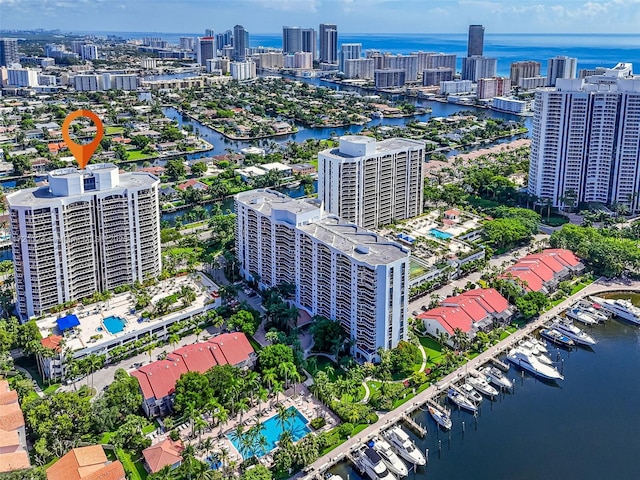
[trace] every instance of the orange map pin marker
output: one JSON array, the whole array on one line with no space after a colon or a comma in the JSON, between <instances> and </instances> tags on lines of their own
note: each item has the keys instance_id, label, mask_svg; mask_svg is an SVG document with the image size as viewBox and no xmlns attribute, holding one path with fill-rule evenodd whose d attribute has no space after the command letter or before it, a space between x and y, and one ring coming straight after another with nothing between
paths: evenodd
<instances>
[{"instance_id":1,"label":"orange map pin marker","mask_svg":"<svg viewBox=\"0 0 640 480\"><path fill-rule=\"evenodd\" d=\"M103 138L104 131L104 127L99 117L93 112L89 110L78 110L69 114L65 119L62 126L62 135L67 147L69 148L79 165L81 169L84 169ZM79 117L85 117L92 120L97 130L94 140L87 144L78 144L72 141L69 134L69 129L72 121Z\"/></svg>"}]
</instances>

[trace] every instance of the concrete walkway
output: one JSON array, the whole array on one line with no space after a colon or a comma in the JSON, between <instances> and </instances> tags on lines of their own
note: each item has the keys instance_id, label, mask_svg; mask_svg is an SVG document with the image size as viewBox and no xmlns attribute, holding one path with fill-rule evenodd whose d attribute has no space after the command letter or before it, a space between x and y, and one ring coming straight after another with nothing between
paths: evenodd
<instances>
[{"instance_id":1,"label":"concrete walkway","mask_svg":"<svg viewBox=\"0 0 640 480\"><path fill-rule=\"evenodd\" d=\"M498 356L524 337L533 333L536 329L580 299L595 294L614 291L640 291L640 281L622 280L605 281L601 278L543 314L537 319L479 355L425 390L416 395L412 400L389 412L380 416L378 421L317 460L312 464L290 478L295 479L311 480L315 478L322 479L322 474L334 464L346 458L346 455L382 430L394 424L404 415L409 415L428 400L441 394L451 382L455 382L465 375L467 369L479 367L491 359Z\"/></svg>"}]
</instances>

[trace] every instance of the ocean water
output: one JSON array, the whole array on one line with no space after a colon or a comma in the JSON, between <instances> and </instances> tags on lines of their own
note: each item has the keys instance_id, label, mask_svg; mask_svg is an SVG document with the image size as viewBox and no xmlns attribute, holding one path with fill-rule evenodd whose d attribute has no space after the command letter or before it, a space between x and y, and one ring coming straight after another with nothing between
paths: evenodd
<instances>
[{"instance_id":1,"label":"ocean water","mask_svg":"<svg viewBox=\"0 0 640 480\"><path fill-rule=\"evenodd\" d=\"M541 62L543 74L546 74L546 64L548 59L557 55L567 55L578 58L578 69L613 66L619 62L632 62L640 73L640 35L627 34L609 35L563 34L496 34L486 33L484 55L498 58L498 75L508 75L510 63L522 60L533 60ZM458 54L458 69L461 65L461 58L466 55L467 41L466 33L445 34L405 33L401 34L339 34L338 43L362 43L363 50L374 49L386 52L407 54L418 50ZM198 36L202 33L163 33L125 32L92 32L98 34L114 33L126 38L141 38L145 36L158 36L172 43L178 43L181 36ZM250 34L250 46L282 47L281 34Z\"/></svg>"}]
</instances>

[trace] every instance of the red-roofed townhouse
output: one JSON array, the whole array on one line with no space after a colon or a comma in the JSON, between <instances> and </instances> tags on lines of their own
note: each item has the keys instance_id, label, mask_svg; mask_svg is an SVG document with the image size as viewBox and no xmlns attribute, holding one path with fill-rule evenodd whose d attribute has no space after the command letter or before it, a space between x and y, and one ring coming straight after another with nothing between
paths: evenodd
<instances>
[{"instance_id":1,"label":"red-roofed townhouse","mask_svg":"<svg viewBox=\"0 0 640 480\"><path fill-rule=\"evenodd\" d=\"M18 400L18 396L16 390L11 390L6 380L0 380L0 475L7 472L15 471L30 468L30 463L27 448L24 417Z\"/></svg>"},{"instance_id":2,"label":"red-roofed townhouse","mask_svg":"<svg viewBox=\"0 0 640 480\"><path fill-rule=\"evenodd\" d=\"M204 373L216 365L224 365L228 364L243 368L252 367L256 359L256 355L245 334L239 332L235 333L226 333L213 338L205 342L184 346L169 354L166 359L153 362L132 372L131 375L138 379L143 398L143 409L148 417L163 416L171 412L175 391L175 385L182 374L189 372L195 372Z\"/></svg>"},{"instance_id":3,"label":"red-roofed townhouse","mask_svg":"<svg viewBox=\"0 0 640 480\"><path fill-rule=\"evenodd\" d=\"M168 438L163 441L147 448L142 451L145 469L151 474L156 473L166 466L170 466L172 470L180 466L183 459L181 454L184 449L183 443L180 440L174 441Z\"/></svg>"},{"instance_id":4,"label":"red-roofed townhouse","mask_svg":"<svg viewBox=\"0 0 640 480\"><path fill-rule=\"evenodd\" d=\"M515 313L505 298L494 289L474 289L457 296L449 297L442 301L439 307L427 311L417 316L424 322L426 332L437 338L443 332L452 337L456 328L467 334L469 338L473 338L478 331L488 331L498 325L508 323ZM447 343L453 345L451 338Z\"/></svg>"}]
</instances>

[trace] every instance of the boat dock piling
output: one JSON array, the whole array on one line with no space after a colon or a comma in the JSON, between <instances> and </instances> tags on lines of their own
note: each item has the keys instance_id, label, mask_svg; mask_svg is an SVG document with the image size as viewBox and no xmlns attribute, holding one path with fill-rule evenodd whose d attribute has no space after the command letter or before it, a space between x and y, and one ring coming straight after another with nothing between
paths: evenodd
<instances>
[{"instance_id":1,"label":"boat dock piling","mask_svg":"<svg viewBox=\"0 0 640 480\"><path fill-rule=\"evenodd\" d=\"M423 439L427 434L427 429L420 424L419 424L408 415L406 413L401 416L401 418L407 425L415 433Z\"/></svg>"}]
</instances>

